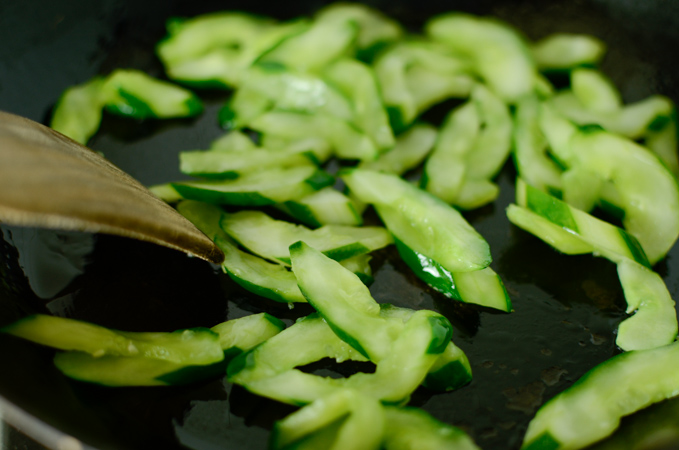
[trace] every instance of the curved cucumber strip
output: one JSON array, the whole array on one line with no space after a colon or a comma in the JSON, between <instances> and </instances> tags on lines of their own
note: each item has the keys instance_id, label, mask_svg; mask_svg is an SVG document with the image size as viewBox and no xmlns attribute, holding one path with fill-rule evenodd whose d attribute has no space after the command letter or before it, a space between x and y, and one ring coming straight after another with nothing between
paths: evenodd
<instances>
[{"instance_id":1,"label":"curved cucumber strip","mask_svg":"<svg viewBox=\"0 0 679 450\"><path fill-rule=\"evenodd\" d=\"M50 123L51 128L82 144L86 144L99 128L102 118L102 111L104 104L101 91L105 80L101 77L95 77L85 83L68 88L63 92L56 105Z\"/></svg>"},{"instance_id":2,"label":"curved cucumber strip","mask_svg":"<svg viewBox=\"0 0 679 450\"><path fill-rule=\"evenodd\" d=\"M356 227L340 225L327 225L317 229L311 230L303 226L284 221L273 219L263 212L257 211L241 211L231 214L224 215L221 221L221 227L233 238L250 251L265 258L285 264L290 264L289 246L300 240L304 240L330 257L336 260L342 260L356 255L368 253L391 244L392 240L388 232L382 227Z\"/></svg>"},{"instance_id":3,"label":"curved cucumber strip","mask_svg":"<svg viewBox=\"0 0 679 450\"><path fill-rule=\"evenodd\" d=\"M270 437L269 448L274 449L287 449L318 448L338 450L348 449L365 450L379 449L382 438L385 422L381 404L373 398L362 395L358 392L350 389L342 389L326 397L316 400L303 408L291 414L275 424ZM319 435L337 423L338 429L333 432L331 436L322 438L327 440L322 446L310 446L310 441L318 445Z\"/></svg>"},{"instance_id":4,"label":"curved cucumber strip","mask_svg":"<svg viewBox=\"0 0 679 450\"><path fill-rule=\"evenodd\" d=\"M512 304L504 286L498 275L489 267L475 271L465 272L450 272L435 261L411 249L395 237L395 243L400 255L403 260L417 276L429 285L449 298L467 303L472 303L508 312L512 312Z\"/></svg>"},{"instance_id":5,"label":"curved cucumber strip","mask_svg":"<svg viewBox=\"0 0 679 450\"><path fill-rule=\"evenodd\" d=\"M585 447L607 436L617 428L622 417L665 399L676 396L679 391L679 343L674 343L660 348L627 352L616 356L592 369L576 382L572 387L557 395L540 408L528 427L522 448L526 450L551 449L576 449Z\"/></svg>"},{"instance_id":6,"label":"curved cucumber strip","mask_svg":"<svg viewBox=\"0 0 679 450\"><path fill-rule=\"evenodd\" d=\"M214 363L203 365L182 364L153 358L106 355L102 357L95 357L86 353L71 351L57 354L54 360L56 367L66 375L77 380L108 386L137 386L180 385L224 375L228 364L234 357L273 336L284 328L284 324L279 320L265 313L261 313L221 323L211 329L219 335L219 342L223 352L223 360Z\"/></svg>"},{"instance_id":7,"label":"curved cucumber strip","mask_svg":"<svg viewBox=\"0 0 679 450\"><path fill-rule=\"evenodd\" d=\"M536 70L529 47L516 30L497 20L460 13L449 13L431 19L426 25L426 34L435 40L445 44L455 51L471 59L475 69L491 88L506 102L512 103L533 90L536 77Z\"/></svg>"},{"instance_id":8,"label":"curved cucumber strip","mask_svg":"<svg viewBox=\"0 0 679 450\"><path fill-rule=\"evenodd\" d=\"M109 112L138 119L155 118L189 117L199 114L203 111L203 105L200 99L192 92L168 82L156 79L140 71L118 69L108 76L102 88L102 95L105 100L105 107Z\"/></svg>"},{"instance_id":9,"label":"curved cucumber strip","mask_svg":"<svg viewBox=\"0 0 679 450\"><path fill-rule=\"evenodd\" d=\"M651 152L628 139L603 131L578 132L572 139L571 144L576 165L596 174L605 181L613 183L620 197L620 206L625 212L623 225L640 243L652 265L661 260L673 245L679 235L679 187L675 178L659 160Z\"/></svg>"},{"instance_id":10,"label":"curved cucumber strip","mask_svg":"<svg viewBox=\"0 0 679 450\"><path fill-rule=\"evenodd\" d=\"M606 49L604 42L592 36L583 34L555 33L533 44L531 50L535 61L539 69L549 71L566 70L580 66L594 66L599 62L605 53Z\"/></svg>"},{"instance_id":11,"label":"curved cucumber strip","mask_svg":"<svg viewBox=\"0 0 679 450\"><path fill-rule=\"evenodd\" d=\"M415 168L423 161L433 148L438 133L437 129L430 125L422 123L423 124L415 124L405 132L398 136L394 147L381 154L377 159L370 161L364 161L359 164L358 168L363 169L396 174L401 175L410 170Z\"/></svg>"},{"instance_id":12,"label":"curved cucumber strip","mask_svg":"<svg viewBox=\"0 0 679 450\"><path fill-rule=\"evenodd\" d=\"M517 185L517 202L525 206L511 205L507 212L510 221L516 225L525 229L556 248L570 254L591 252L601 255L618 264L618 272L628 306L627 313L636 312L633 316L620 322L616 344L624 350L632 350L653 348L671 343L677 337L677 322L674 304L660 276L648 268L648 263L637 241L623 230L593 217L568 205L561 201L525 184L520 179Z\"/></svg>"},{"instance_id":13,"label":"curved cucumber strip","mask_svg":"<svg viewBox=\"0 0 679 450\"><path fill-rule=\"evenodd\" d=\"M540 102L537 96L531 95L521 99L517 104L514 116L513 141L514 147L513 153L515 165L522 179L526 180L529 184L547 192L557 192L561 190L561 168L549 156L547 152L547 140L540 127Z\"/></svg>"},{"instance_id":14,"label":"curved cucumber strip","mask_svg":"<svg viewBox=\"0 0 679 450\"><path fill-rule=\"evenodd\" d=\"M598 70L582 68L578 68L571 72L571 88L574 94L585 108L592 111L603 112L611 112L620 109L623 105L621 95L611 80Z\"/></svg>"},{"instance_id":15,"label":"curved cucumber strip","mask_svg":"<svg viewBox=\"0 0 679 450\"><path fill-rule=\"evenodd\" d=\"M422 450L475 450L479 449L470 437L462 430L456 427L440 422L421 409L410 407L397 408L399 407L384 406L385 423L384 440L382 445L385 450L399 450L409 448L416 442L416 448Z\"/></svg>"},{"instance_id":16,"label":"curved cucumber strip","mask_svg":"<svg viewBox=\"0 0 679 450\"><path fill-rule=\"evenodd\" d=\"M491 263L490 249L484 238L473 229L460 213L439 199L394 175L359 169L342 173L342 178L355 196L360 200L374 205L389 231L402 242L415 251L427 256L451 272L460 272L478 270L486 267Z\"/></svg>"},{"instance_id":17,"label":"curved cucumber strip","mask_svg":"<svg viewBox=\"0 0 679 450\"><path fill-rule=\"evenodd\" d=\"M354 226L358 226L362 225L362 218L357 210L357 206L351 198L329 186L302 198L285 202L276 206L281 210L303 223L312 227L319 227L330 224Z\"/></svg>"},{"instance_id":18,"label":"curved cucumber strip","mask_svg":"<svg viewBox=\"0 0 679 450\"><path fill-rule=\"evenodd\" d=\"M334 183L334 177L320 170L313 165L286 168L276 168L259 171L244 175L234 180L215 180L176 182L170 184L182 198L204 201L208 203L248 206L270 205L287 201L305 196Z\"/></svg>"},{"instance_id":19,"label":"curved cucumber strip","mask_svg":"<svg viewBox=\"0 0 679 450\"><path fill-rule=\"evenodd\" d=\"M37 314L22 319L0 329L0 331L40 344L63 350L73 350L87 353L94 357L101 357L107 355L140 357L163 360L175 363L188 364L209 364L223 359L223 352L219 345L217 333L205 328L186 329L173 332L129 332L113 330L90 323L68 318Z\"/></svg>"}]
</instances>

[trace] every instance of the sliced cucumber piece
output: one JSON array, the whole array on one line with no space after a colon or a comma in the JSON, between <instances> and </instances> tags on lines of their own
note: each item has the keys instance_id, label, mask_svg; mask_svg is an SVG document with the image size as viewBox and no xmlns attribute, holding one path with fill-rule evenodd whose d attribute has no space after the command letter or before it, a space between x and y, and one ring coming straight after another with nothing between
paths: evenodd
<instances>
[{"instance_id":1,"label":"sliced cucumber piece","mask_svg":"<svg viewBox=\"0 0 679 450\"><path fill-rule=\"evenodd\" d=\"M107 355L140 357L163 360L183 364L209 364L223 359L223 354L216 333L206 328L187 329L169 333L165 332L129 332L112 330L90 323L68 318L37 314L24 318L0 329L0 331L40 344L63 350L72 350L87 353L95 357L101 357Z\"/></svg>"},{"instance_id":2,"label":"sliced cucumber piece","mask_svg":"<svg viewBox=\"0 0 679 450\"><path fill-rule=\"evenodd\" d=\"M102 118L102 110L104 106L102 91L105 80L101 77L95 77L85 83L68 88L61 95L54 109L50 124L51 128L82 144L86 143L98 131Z\"/></svg>"},{"instance_id":3,"label":"sliced cucumber piece","mask_svg":"<svg viewBox=\"0 0 679 450\"><path fill-rule=\"evenodd\" d=\"M610 79L598 70L582 68L578 68L571 72L571 88L574 94L583 106L589 110L599 112L613 112L623 107L621 95Z\"/></svg>"},{"instance_id":4,"label":"sliced cucumber piece","mask_svg":"<svg viewBox=\"0 0 679 450\"><path fill-rule=\"evenodd\" d=\"M199 114L203 111L202 101L192 92L168 82L156 79L140 71L118 69L108 76L102 89L102 95L105 100L105 107L108 112L138 119L157 118L190 117Z\"/></svg>"},{"instance_id":5,"label":"sliced cucumber piece","mask_svg":"<svg viewBox=\"0 0 679 450\"><path fill-rule=\"evenodd\" d=\"M547 140L540 127L540 102L536 96L530 95L522 99L517 103L514 116L513 143L513 150L514 162L520 176L529 184L547 192L561 192L561 169L547 153Z\"/></svg>"},{"instance_id":6,"label":"sliced cucumber piece","mask_svg":"<svg viewBox=\"0 0 679 450\"><path fill-rule=\"evenodd\" d=\"M496 94L509 103L513 103L525 95L533 91L536 77L536 70L528 44L518 32L507 24L491 18L474 16L461 13L447 13L431 19L425 26L425 33L433 39L443 43L471 60L475 70Z\"/></svg>"},{"instance_id":7,"label":"sliced cucumber piece","mask_svg":"<svg viewBox=\"0 0 679 450\"><path fill-rule=\"evenodd\" d=\"M368 253L372 251L386 246L392 243L391 235L382 227L356 227L340 225L326 225L315 230L311 230L302 225L298 225L285 221L275 220L262 211L249 211L245 210L230 214L225 214L221 221L221 226L230 236L252 252L267 259L285 264L290 264L289 246L299 240L303 240L328 256L337 260L342 260L356 255Z\"/></svg>"},{"instance_id":8,"label":"sliced cucumber piece","mask_svg":"<svg viewBox=\"0 0 679 450\"><path fill-rule=\"evenodd\" d=\"M679 343L675 343L655 349L627 352L616 356L600 364L581 377L573 386L554 397L542 406L529 424L522 448L523 450L552 449L574 449L583 448L607 436L617 428L622 417L644 408L652 404L675 396L679 390Z\"/></svg>"},{"instance_id":9,"label":"sliced cucumber piece","mask_svg":"<svg viewBox=\"0 0 679 450\"><path fill-rule=\"evenodd\" d=\"M623 221L624 228L638 240L652 265L661 260L673 245L679 235L679 190L676 179L654 154L632 141L608 132L595 130L577 133L570 141L577 166L595 173L605 181L613 183L620 198L619 206L626 212Z\"/></svg>"},{"instance_id":10,"label":"sliced cucumber piece","mask_svg":"<svg viewBox=\"0 0 679 450\"><path fill-rule=\"evenodd\" d=\"M362 225L362 218L358 211L355 202L348 196L329 186L302 198L295 200L291 200L278 205L276 207L303 223L314 228L330 224L354 226L358 226Z\"/></svg>"},{"instance_id":11,"label":"sliced cucumber piece","mask_svg":"<svg viewBox=\"0 0 679 450\"><path fill-rule=\"evenodd\" d=\"M384 450L399 450L411 448L415 445L418 450L479 450L470 437L461 429L441 422L435 419L423 410L412 407L402 407L384 406L385 425L383 446Z\"/></svg>"},{"instance_id":12,"label":"sliced cucumber piece","mask_svg":"<svg viewBox=\"0 0 679 450\"><path fill-rule=\"evenodd\" d=\"M393 148L383 153L376 159L372 161L364 161L359 164L358 168L363 169L402 175L406 172L420 165L431 151L437 138L437 132L436 128L430 125L422 123L423 124L415 124L406 131L397 137L396 142Z\"/></svg>"},{"instance_id":13,"label":"sliced cucumber piece","mask_svg":"<svg viewBox=\"0 0 679 450\"><path fill-rule=\"evenodd\" d=\"M373 299L368 289L357 276L300 240L289 247L293 271L298 280L300 289L310 303L324 318L335 334L366 357L374 361L378 361L384 358L390 350L390 345L399 330L381 317L379 304ZM328 283L335 285L339 289L328 289Z\"/></svg>"},{"instance_id":14,"label":"sliced cucumber piece","mask_svg":"<svg viewBox=\"0 0 679 450\"><path fill-rule=\"evenodd\" d=\"M230 179L237 178L245 174L276 167L283 168L307 165L316 161L315 155L307 151L274 151L262 148L258 148L245 152L222 152L197 150L191 151L184 151L179 153L180 171L185 174L198 177L221 179Z\"/></svg>"},{"instance_id":15,"label":"sliced cucumber piece","mask_svg":"<svg viewBox=\"0 0 679 450\"><path fill-rule=\"evenodd\" d=\"M434 260L413 250L395 237L395 243L400 255L403 260L417 276L430 286L450 298L461 302L477 304L507 312L512 312L512 303L500 278L490 267L470 272L450 272Z\"/></svg>"},{"instance_id":16,"label":"sliced cucumber piece","mask_svg":"<svg viewBox=\"0 0 679 450\"><path fill-rule=\"evenodd\" d=\"M415 251L432 259L451 272L462 272L482 269L488 266L491 261L489 246L483 237L475 231L459 212L432 195L412 185L398 176L360 169L343 172L342 177L354 196L364 202L373 204L382 218L388 230L399 240Z\"/></svg>"},{"instance_id":17,"label":"sliced cucumber piece","mask_svg":"<svg viewBox=\"0 0 679 450\"><path fill-rule=\"evenodd\" d=\"M335 423L339 423L339 428L333 432L330 442L325 442L322 448L340 450L345 449L368 450L379 449L382 438L385 420L381 404L376 399L362 395L358 392L350 389L341 389L327 397L321 398L291 414L275 424L270 437L269 448L273 449L312 448L308 446L308 442L321 432L329 428Z\"/></svg>"},{"instance_id":18,"label":"sliced cucumber piece","mask_svg":"<svg viewBox=\"0 0 679 450\"><path fill-rule=\"evenodd\" d=\"M349 123L334 117L322 115L313 115L296 112L274 110L260 116L249 124L249 127L260 132L291 140L310 137L323 138L329 142L337 157L345 159L372 160L376 158L379 152L370 138Z\"/></svg>"},{"instance_id":19,"label":"sliced cucumber piece","mask_svg":"<svg viewBox=\"0 0 679 450\"><path fill-rule=\"evenodd\" d=\"M341 59L330 65L324 72L324 76L328 82L337 87L351 102L355 114L353 121L357 127L372 139L377 149L382 150L392 147L396 141L389 123L389 119L379 91L379 87L372 68L358 61L351 59Z\"/></svg>"},{"instance_id":20,"label":"sliced cucumber piece","mask_svg":"<svg viewBox=\"0 0 679 450\"><path fill-rule=\"evenodd\" d=\"M285 168L278 168L263 170L242 176L234 180L215 180L176 182L170 184L183 198L204 201L210 203L248 206L261 205L269 205L303 197L334 183L334 177L320 170L313 165Z\"/></svg>"},{"instance_id":21,"label":"sliced cucumber piece","mask_svg":"<svg viewBox=\"0 0 679 450\"><path fill-rule=\"evenodd\" d=\"M246 134L239 130L233 130L225 133L225 134L211 142L209 149L213 151L226 152L245 152L256 149L257 146L253 140Z\"/></svg>"},{"instance_id":22,"label":"sliced cucumber piece","mask_svg":"<svg viewBox=\"0 0 679 450\"><path fill-rule=\"evenodd\" d=\"M554 71L557 70L566 70L582 66L593 66L599 63L605 53L606 49L605 43L594 36L582 34L560 33L555 33L544 38L534 44L531 49L533 57L540 70Z\"/></svg>"}]
</instances>

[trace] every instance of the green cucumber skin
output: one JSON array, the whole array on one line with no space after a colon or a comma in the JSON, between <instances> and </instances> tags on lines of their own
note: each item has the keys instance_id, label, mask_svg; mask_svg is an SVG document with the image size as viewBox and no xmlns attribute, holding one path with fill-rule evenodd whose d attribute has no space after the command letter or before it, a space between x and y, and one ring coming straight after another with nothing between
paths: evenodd
<instances>
[{"instance_id":1,"label":"green cucumber skin","mask_svg":"<svg viewBox=\"0 0 679 450\"><path fill-rule=\"evenodd\" d=\"M679 343L675 342L668 345L647 350L630 351L617 355L593 368L579 379L569 388L554 397L542 406L529 424L522 450L547 450L583 448L609 435L619 426L621 418L657 402L676 396L679 391L679 364Z\"/></svg>"},{"instance_id":2,"label":"green cucumber skin","mask_svg":"<svg viewBox=\"0 0 679 450\"><path fill-rule=\"evenodd\" d=\"M472 303L463 297L457 288L454 278L454 274L447 270L435 261L411 249L394 235L394 241L399 254L408 267L423 281L436 290L452 300L468 303ZM493 301L493 302L474 301L473 303L478 304L482 306L494 308L506 312L510 312L513 310L511 299L503 285L504 298L502 302Z\"/></svg>"}]
</instances>

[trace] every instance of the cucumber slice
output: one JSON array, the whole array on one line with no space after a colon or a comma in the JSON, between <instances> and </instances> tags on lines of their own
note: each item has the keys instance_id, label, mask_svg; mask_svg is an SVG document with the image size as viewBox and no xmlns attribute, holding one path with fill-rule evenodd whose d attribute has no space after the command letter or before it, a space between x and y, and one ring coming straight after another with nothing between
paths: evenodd
<instances>
[{"instance_id":1,"label":"cucumber slice","mask_svg":"<svg viewBox=\"0 0 679 450\"><path fill-rule=\"evenodd\" d=\"M275 424L270 437L269 448L274 449L309 448L370 450L379 448L382 440L385 419L380 403L374 399L360 394L356 391L349 389L341 389L327 397L316 400L310 404L288 416ZM316 434L330 427L339 421L339 428L333 432L332 439L321 447L310 447L307 443Z\"/></svg>"},{"instance_id":2,"label":"cucumber slice","mask_svg":"<svg viewBox=\"0 0 679 450\"><path fill-rule=\"evenodd\" d=\"M278 168L263 170L242 176L234 180L216 180L175 182L170 184L183 198L204 201L208 203L249 206L260 205L269 205L303 197L334 183L334 177L320 170L314 165L286 168Z\"/></svg>"},{"instance_id":3,"label":"cucumber slice","mask_svg":"<svg viewBox=\"0 0 679 450\"><path fill-rule=\"evenodd\" d=\"M324 76L328 82L335 86L351 101L355 114L353 121L357 127L372 139L377 149L382 150L392 147L395 141L386 110L381 98L376 78L372 68L360 62L350 59L341 59L329 66L324 72Z\"/></svg>"},{"instance_id":4,"label":"cucumber slice","mask_svg":"<svg viewBox=\"0 0 679 450\"><path fill-rule=\"evenodd\" d=\"M675 178L656 156L643 147L625 138L603 131L592 131L575 134L571 142L577 165L596 174L604 180L613 183L620 198L619 206L626 212L623 221L624 228L638 240L652 265L661 260L673 245L679 235L679 188Z\"/></svg>"},{"instance_id":5,"label":"cucumber slice","mask_svg":"<svg viewBox=\"0 0 679 450\"><path fill-rule=\"evenodd\" d=\"M617 268L627 304L627 314L635 314L621 323L619 327L616 343L619 347L628 350L638 350L659 347L673 342L677 336L678 327L675 308L675 303L672 299L663 280L658 274L643 266L630 261L624 260L618 264Z\"/></svg>"},{"instance_id":6,"label":"cucumber slice","mask_svg":"<svg viewBox=\"0 0 679 450\"><path fill-rule=\"evenodd\" d=\"M230 179L237 178L245 174L276 167L284 168L307 165L311 162L317 162L314 154L307 151L273 151L262 148L258 148L245 152L222 152L195 150L191 151L184 151L179 153L180 171L185 174L198 177L221 179Z\"/></svg>"},{"instance_id":7,"label":"cucumber slice","mask_svg":"<svg viewBox=\"0 0 679 450\"><path fill-rule=\"evenodd\" d=\"M370 138L349 123L331 116L313 115L296 112L274 110L260 116L249 124L249 127L260 132L291 140L312 137L325 139L330 143L337 157L345 159L371 160L376 158L379 152Z\"/></svg>"},{"instance_id":8,"label":"cucumber slice","mask_svg":"<svg viewBox=\"0 0 679 450\"><path fill-rule=\"evenodd\" d=\"M531 49L535 61L540 70L553 71L567 70L573 68L581 66L593 66L599 63L605 53L606 49L605 43L594 36L582 34L560 33L555 33L544 38L534 44Z\"/></svg>"},{"instance_id":9,"label":"cucumber slice","mask_svg":"<svg viewBox=\"0 0 679 450\"><path fill-rule=\"evenodd\" d=\"M421 409L410 407L401 407L385 406L383 412L385 419L384 441L382 445L385 450L398 450L410 448L416 443L416 448L420 450L478 450L472 439L461 429L438 421Z\"/></svg>"},{"instance_id":10,"label":"cucumber slice","mask_svg":"<svg viewBox=\"0 0 679 450\"><path fill-rule=\"evenodd\" d=\"M37 314L22 319L0 329L0 331L40 344L63 350L73 350L87 353L95 357L101 357L106 355L142 357L184 364L209 364L223 359L223 353L219 345L218 335L209 329L201 328L182 330L170 333L156 332L128 332L112 330L93 324L73 319Z\"/></svg>"},{"instance_id":11,"label":"cucumber slice","mask_svg":"<svg viewBox=\"0 0 679 450\"><path fill-rule=\"evenodd\" d=\"M226 152L245 152L256 149L258 147L253 140L246 134L239 130L233 130L227 132L222 136L212 141L209 148L211 151Z\"/></svg>"},{"instance_id":12,"label":"cucumber slice","mask_svg":"<svg viewBox=\"0 0 679 450\"><path fill-rule=\"evenodd\" d=\"M259 57L257 62L269 64L274 63L281 64L289 69L293 69L303 72L319 72L330 63L344 56L348 56L352 54L359 28L357 23L352 20L341 21L335 20L315 20L306 31L289 37L283 40L276 46Z\"/></svg>"},{"instance_id":13,"label":"cucumber slice","mask_svg":"<svg viewBox=\"0 0 679 450\"><path fill-rule=\"evenodd\" d=\"M360 279L337 263L303 242L299 241L290 246L290 252L292 267L301 290L309 303L321 314L335 334L366 357L374 361L384 359L390 350L391 342L396 336L398 329L379 315L380 307L371 296L370 292ZM335 285L339 289L328 289L328 283Z\"/></svg>"},{"instance_id":14,"label":"cucumber slice","mask_svg":"<svg viewBox=\"0 0 679 450\"><path fill-rule=\"evenodd\" d=\"M66 375L77 380L107 386L137 386L182 385L214 377L224 376L227 365L236 355L248 350L281 331L285 327L281 321L265 313L261 313L229 321L217 325L211 329L219 335L220 345L224 352L223 360L208 365L189 365L150 358L106 355L102 357L95 357L86 353L72 351L57 354L54 360L56 367Z\"/></svg>"},{"instance_id":15,"label":"cucumber slice","mask_svg":"<svg viewBox=\"0 0 679 450\"><path fill-rule=\"evenodd\" d=\"M358 32L355 43L357 56L359 60L369 61L380 49L402 37L404 32L399 23L383 15L377 10L361 4L351 4L335 3L324 7L315 16L316 20L323 22L341 22L354 21L358 26Z\"/></svg>"},{"instance_id":16,"label":"cucumber slice","mask_svg":"<svg viewBox=\"0 0 679 450\"><path fill-rule=\"evenodd\" d=\"M443 43L471 60L476 71L492 90L508 103L513 103L525 95L533 91L536 77L536 70L529 47L522 36L507 24L494 19L459 13L447 13L431 19L425 26L425 33L434 40Z\"/></svg>"},{"instance_id":17,"label":"cucumber slice","mask_svg":"<svg viewBox=\"0 0 679 450\"><path fill-rule=\"evenodd\" d=\"M506 312L512 312L512 303L500 278L490 267L470 272L450 272L432 259L413 250L398 239L394 238L399 254L403 260L418 277L430 286L449 298L467 303L471 303L500 310Z\"/></svg>"},{"instance_id":18,"label":"cucumber slice","mask_svg":"<svg viewBox=\"0 0 679 450\"><path fill-rule=\"evenodd\" d=\"M356 255L368 253L391 244L392 240L388 232L382 227L357 227L338 225L327 225L314 230L288 222L273 219L263 212L257 211L241 211L231 214L225 214L221 221L221 226L230 236L252 252L270 260L285 264L290 264L290 256L288 247L295 242L303 240L333 259L342 260Z\"/></svg>"},{"instance_id":19,"label":"cucumber slice","mask_svg":"<svg viewBox=\"0 0 679 450\"><path fill-rule=\"evenodd\" d=\"M549 192L561 192L561 169L547 153L547 140L540 127L540 102L536 96L531 95L522 99L517 103L514 116L513 143L513 150L514 162L521 178L531 185L541 190Z\"/></svg>"},{"instance_id":20,"label":"cucumber slice","mask_svg":"<svg viewBox=\"0 0 679 450\"><path fill-rule=\"evenodd\" d=\"M431 151L437 138L437 130L433 126L424 123L420 124L416 124L397 137L396 142L393 148L383 153L376 159L372 161L363 161L357 166L361 169L363 169L400 175L420 165Z\"/></svg>"},{"instance_id":21,"label":"cucumber slice","mask_svg":"<svg viewBox=\"0 0 679 450\"><path fill-rule=\"evenodd\" d=\"M517 204L541 216L571 235L576 236L598 253L610 260L617 263L629 259L647 267L651 266L640 243L631 235L624 230L592 216L562 201L527 184L519 178L516 184L516 198Z\"/></svg>"},{"instance_id":22,"label":"cucumber slice","mask_svg":"<svg viewBox=\"0 0 679 450\"><path fill-rule=\"evenodd\" d=\"M615 356L592 369L582 377L570 388L557 395L542 406L529 424L522 446L522 450L582 448L607 436L617 428L622 417L665 399L676 396L679 389L679 366L679 343L673 343L666 346L654 349L628 352Z\"/></svg>"},{"instance_id":23,"label":"cucumber slice","mask_svg":"<svg viewBox=\"0 0 679 450\"><path fill-rule=\"evenodd\" d=\"M342 177L354 196L364 202L373 204L382 218L388 230L399 240L415 251L432 259L451 272L462 272L482 269L488 266L491 261L489 246L483 237L475 231L459 212L432 195L414 186L397 176L360 169L343 172Z\"/></svg>"},{"instance_id":24,"label":"cucumber slice","mask_svg":"<svg viewBox=\"0 0 679 450\"><path fill-rule=\"evenodd\" d=\"M593 69L578 68L571 72L571 88L575 96L585 108L592 111L601 112L614 112L623 106L621 95L610 79L601 72Z\"/></svg>"},{"instance_id":25,"label":"cucumber slice","mask_svg":"<svg viewBox=\"0 0 679 450\"><path fill-rule=\"evenodd\" d=\"M644 141L644 145L657 155L660 159L676 177L679 176L679 156L677 150L679 146L678 130L679 128L676 107L673 107L672 111L667 120L660 128L651 127L647 130Z\"/></svg>"},{"instance_id":26,"label":"cucumber slice","mask_svg":"<svg viewBox=\"0 0 679 450\"><path fill-rule=\"evenodd\" d=\"M102 111L104 104L102 93L104 82L103 77L95 77L85 83L68 88L61 95L54 109L50 124L51 128L82 144L86 143L98 131L102 118Z\"/></svg>"},{"instance_id":27,"label":"cucumber slice","mask_svg":"<svg viewBox=\"0 0 679 450\"><path fill-rule=\"evenodd\" d=\"M193 93L171 83L153 78L142 71L118 69L108 76L102 89L102 95L105 100L105 108L109 112L137 119L187 117L198 115L203 111L202 101Z\"/></svg>"},{"instance_id":28,"label":"cucumber slice","mask_svg":"<svg viewBox=\"0 0 679 450\"><path fill-rule=\"evenodd\" d=\"M306 225L315 228L330 224L353 226L358 226L362 225L362 218L358 211L355 202L348 196L329 186L302 198L285 202L275 206Z\"/></svg>"}]
</instances>

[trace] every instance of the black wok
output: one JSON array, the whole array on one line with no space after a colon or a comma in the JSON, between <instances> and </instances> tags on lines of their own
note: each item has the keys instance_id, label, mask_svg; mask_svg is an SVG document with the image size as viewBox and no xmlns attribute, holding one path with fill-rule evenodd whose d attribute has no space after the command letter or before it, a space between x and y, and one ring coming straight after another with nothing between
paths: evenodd
<instances>
[{"instance_id":1,"label":"black wok","mask_svg":"<svg viewBox=\"0 0 679 450\"><path fill-rule=\"evenodd\" d=\"M500 175L501 197L491 205L466 215L491 244L495 269L506 283L516 311L509 315L477 307L453 303L415 279L390 248L376 254L373 263L376 281L371 288L376 300L414 308L434 308L449 317L456 328L455 342L467 353L475 376L471 384L455 392L440 395L421 389L413 395L412 404L423 408L441 420L465 428L483 449L517 449L530 419L542 403L566 388L590 368L616 354L615 329L624 316L625 303L613 264L590 256L567 257L558 254L533 237L509 225L503 211L513 199L514 171L510 163ZM267 311L289 321L309 311L301 306L292 310L250 295L230 282L216 267L171 250L116 237L0 226L0 327L31 312L47 312L87 320L118 329L167 331L179 328L211 325L254 312ZM51 364L52 351L0 334L0 411L5 421L0 436L0 447L10 449L50 447L75 443L67 435L93 448L137 448L264 449L271 424L293 409L250 394L219 379L179 388L102 388L65 379ZM162 77L162 69L151 49L164 34L164 20L171 16L189 16L221 9L239 9L286 19L313 12L327 2L215 1L179 1L151 2L127 0L53 2L48 0L1 0L0 5L0 108L45 123L62 89L118 67L133 67ZM597 35L610 45L603 68L619 87L626 101L634 101L659 92L679 102L679 67L675 61L679 42L679 4L670 0L438 1L373 0L369 2L416 31L430 15L452 9L495 15L519 27L533 40L559 30ZM150 184L179 179L177 151L204 147L221 133L214 117L228 93L205 92L207 110L199 119L137 122L106 116L101 131L89 144L143 183ZM662 403L624 420L620 432L613 436L608 448L679 448L679 404L678 400ZM673 297L679 300L679 247L657 266ZM441 106L426 115L437 123L451 105ZM330 367L321 363L315 368L349 372L353 367Z\"/></svg>"}]
</instances>

